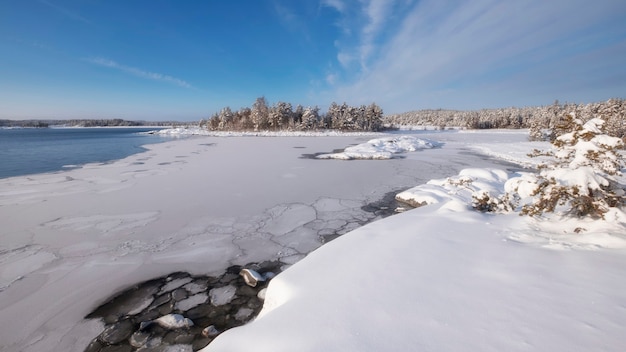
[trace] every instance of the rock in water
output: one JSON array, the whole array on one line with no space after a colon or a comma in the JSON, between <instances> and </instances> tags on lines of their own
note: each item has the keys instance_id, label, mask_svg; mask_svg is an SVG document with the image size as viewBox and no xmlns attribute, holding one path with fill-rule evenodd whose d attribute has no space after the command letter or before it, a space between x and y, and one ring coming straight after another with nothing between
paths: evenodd
<instances>
[{"instance_id":1,"label":"rock in water","mask_svg":"<svg viewBox=\"0 0 626 352\"><path fill-rule=\"evenodd\" d=\"M214 337L220 334L220 332L214 325L210 325L202 330L202 335L206 337Z\"/></svg>"},{"instance_id":2,"label":"rock in water","mask_svg":"<svg viewBox=\"0 0 626 352\"><path fill-rule=\"evenodd\" d=\"M141 322L140 326L140 330L143 330L149 326L154 323L166 329L171 330L182 328L188 328L194 325L193 321L179 314L168 314L154 320L145 322Z\"/></svg>"},{"instance_id":3,"label":"rock in water","mask_svg":"<svg viewBox=\"0 0 626 352\"><path fill-rule=\"evenodd\" d=\"M132 321L127 319L128 320L123 320L106 328L100 335L99 337L101 341L107 344L116 344L128 338L133 332L133 325Z\"/></svg>"},{"instance_id":4,"label":"rock in water","mask_svg":"<svg viewBox=\"0 0 626 352\"><path fill-rule=\"evenodd\" d=\"M239 274L239 275L243 277L246 284L252 287L256 287L257 283L265 281L265 278L260 274L254 270L250 269L242 269Z\"/></svg>"}]
</instances>

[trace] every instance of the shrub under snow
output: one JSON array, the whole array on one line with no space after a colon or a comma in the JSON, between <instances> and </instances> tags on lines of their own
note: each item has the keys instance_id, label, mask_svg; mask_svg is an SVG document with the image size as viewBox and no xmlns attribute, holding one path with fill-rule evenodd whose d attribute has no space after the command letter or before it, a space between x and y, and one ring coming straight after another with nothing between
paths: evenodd
<instances>
[{"instance_id":1,"label":"shrub under snow","mask_svg":"<svg viewBox=\"0 0 626 352\"><path fill-rule=\"evenodd\" d=\"M604 129L604 121L596 117L584 123L573 114L569 114L564 122L566 129L570 131L559 136L552 142L554 149L546 153L535 152L535 155L551 156L553 161L541 164L539 174L527 174L511 179L506 183L504 198L515 207L521 205L521 213L532 216L540 215L546 212L554 212L582 217L602 218L609 208L625 206L626 198L623 185L620 181L621 177L621 170L624 165L619 149L624 147L623 141L619 138L609 136Z\"/></svg>"}]
</instances>

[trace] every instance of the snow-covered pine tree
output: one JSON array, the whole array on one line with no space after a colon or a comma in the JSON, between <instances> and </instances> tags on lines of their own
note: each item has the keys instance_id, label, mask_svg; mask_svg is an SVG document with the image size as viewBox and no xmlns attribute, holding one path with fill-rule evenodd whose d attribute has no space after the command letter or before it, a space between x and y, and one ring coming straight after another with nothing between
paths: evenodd
<instances>
[{"instance_id":1,"label":"snow-covered pine tree","mask_svg":"<svg viewBox=\"0 0 626 352\"><path fill-rule=\"evenodd\" d=\"M299 127L303 130L311 130L316 129L318 125L319 115L319 107L310 108L312 107L307 107L304 111L302 117L302 121Z\"/></svg>"},{"instance_id":2,"label":"snow-covered pine tree","mask_svg":"<svg viewBox=\"0 0 626 352\"><path fill-rule=\"evenodd\" d=\"M366 131L380 131L383 127L383 110L377 104L373 103L366 108L365 118L366 116Z\"/></svg>"},{"instance_id":3,"label":"snow-covered pine tree","mask_svg":"<svg viewBox=\"0 0 626 352\"><path fill-rule=\"evenodd\" d=\"M601 219L610 207L623 207L626 202L624 187L620 182L621 171L624 166L624 160L618 149L625 147L623 141L619 138L607 135L604 129L604 120L595 117L584 123L570 112L560 123L559 130L570 131L556 137L552 142L554 150L545 154L553 157L553 161L542 164L539 173L532 182L536 185L535 190L531 193L532 201L522 206L521 213L532 216L539 215L545 212L559 212L580 217L588 216Z\"/></svg>"},{"instance_id":4,"label":"snow-covered pine tree","mask_svg":"<svg viewBox=\"0 0 626 352\"><path fill-rule=\"evenodd\" d=\"M221 130L232 129L233 125L233 119L234 115L230 107L224 107L220 112L218 116L219 120L218 129Z\"/></svg>"},{"instance_id":5,"label":"snow-covered pine tree","mask_svg":"<svg viewBox=\"0 0 626 352\"><path fill-rule=\"evenodd\" d=\"M251 112L251 119L253 126L254 130L257 131L262 129L266 129L268 127L269 109L265 97L258 97L252 107Z\"/></svg>"}]
</instances>

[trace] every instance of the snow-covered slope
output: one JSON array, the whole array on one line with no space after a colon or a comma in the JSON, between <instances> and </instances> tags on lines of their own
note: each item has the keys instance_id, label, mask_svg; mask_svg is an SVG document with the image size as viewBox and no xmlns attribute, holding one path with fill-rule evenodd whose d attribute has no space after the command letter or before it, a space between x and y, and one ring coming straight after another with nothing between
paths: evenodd
<instances>
[{"instance_id":1,"label":"snow-covered slope","mask_svg":"<svg viewBox=\"0 0 626 352\"><path fill-rule=\"evenodd\" d=\"M429 187L413 189L416 193L430 191L440 183L439 192L452 195L423 207L360 228L319 249L274 279L270 284L264 309L256 320L248 325L225 332L203 351L541 351L621 351L626 345L626 282L622 279L626 274L626 233L623 213L613 221L596 221L586 234L573 233L573 223L531 219L513 214L485 214L471 210L467 203L467 192L444 186L444 182L433 182ZM472 178L479 184L495 187L501 173L465 170L459 178ZM551 242L551 233L558 237L559 246Z\"/></svg>"}]
</instances>

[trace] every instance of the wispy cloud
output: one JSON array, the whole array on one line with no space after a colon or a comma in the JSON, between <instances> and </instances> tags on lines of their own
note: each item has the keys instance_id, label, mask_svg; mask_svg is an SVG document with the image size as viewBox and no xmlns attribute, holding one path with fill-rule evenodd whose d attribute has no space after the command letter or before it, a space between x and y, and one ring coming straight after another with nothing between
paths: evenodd
<instances>
[{"instance_id":1,"label":"wispy cloud","mask_svg":"<svg viewBox=\"0 0 626 352\"><path fill-rule=\"evenodd\" d=\"M39 0L39 2L52 8L61 13L65 16L73 20L81 22L88 24L91 24L91 21L90 21L76 12L70 10L66 8L52 3L46 0Z\"/></svg>"},{"instance_id":2,"label":"wispy cloud","mask_svg":"<svg viewBox=\"0 0 626 352\"><path fill-rule=\"evenodd\" d=\"M181 79L167 75L148 71L137 68L124 65L118 63L112 60L100 57L92 57L84 59L84 60L90 63L100 66L111 68L142 78L174 84L181 87L186 88L192 88L191 84Z\"/></svg>"},{"instance_id":3,"label":"wispy cloud","mask_svg":"<svg viewBox=\"0 0 626 352\"><path fill-rule=\"evenodd\" d=\"M365 7L365 11L367 22L362 31L362 36L360 48L359 50L361 59L361 64L365 69L367 61L375 47L374 42L389 15L390 12L393 6L394 1L388 0L370 0Z\"/></svg>"},{"instance_id":4,"label":"wispy cloud","mask_svg":"<svg viewBox=\"0 0 626 352\"><path fill-rule=\"evenodd\" d=\"M305 43L311 43L311 37L305 21L302 17L303 16L294 10L293 3L289 2L281 3L281 0L274 0L273 3L275 13L282 26L286 28L290 32L295 34L304 40Z\"/></svg>"},{"instance_id":5,"label":"wispy cloud","mask_svg":"<svg viewBox=\"0 0 626 352\"><path fill-rule=\"evenodd\" d=\"M344 13L346 9L346 4L344 1L340 0L322 0L321 3L324 6L330 7L335 9L336 10L341 13Z\"/></svg>"},{"instance_id":6,"label":"wispy cloud","mask_svg":"<svg viewBox=\"0 0 626 352\"><path fill-rule=\"evenodd\" d=\"M609 78L626 74L626 69L615 62L626 57L626 26L621 24L626 13L626 3L619 0L602 1L602 6L585 0L521 1L478 0L469 2L452 2L437 0L423 0L406 7L408 2L396 2L397 7L381 0L363 0L358 3L365 20L351 22L355 33L360 33L359 37L343 38L337 48L337 59L343 64L344 74L338 76L350 79L335 83L336 90L331 94L339 99L357 102L379 101L401 111L418 107L470 107L492 105L522 104L533 96L545 99L548 103L557 98L578 99L573 88L587 85L600 91L604 88L596 82L608 82ZM614 55L590 55L595 52L603 52L611 48ZM354 68L355 59L362 61L359 69ZM389 27L389 21L398 23L397 27ZM582 59L592 56L597 62ZM585 100L596 99L591 95ZM613 71L600 69L611 67ZM354 7L346 12L353 13Z\"/></svg>"}]
</instances>

